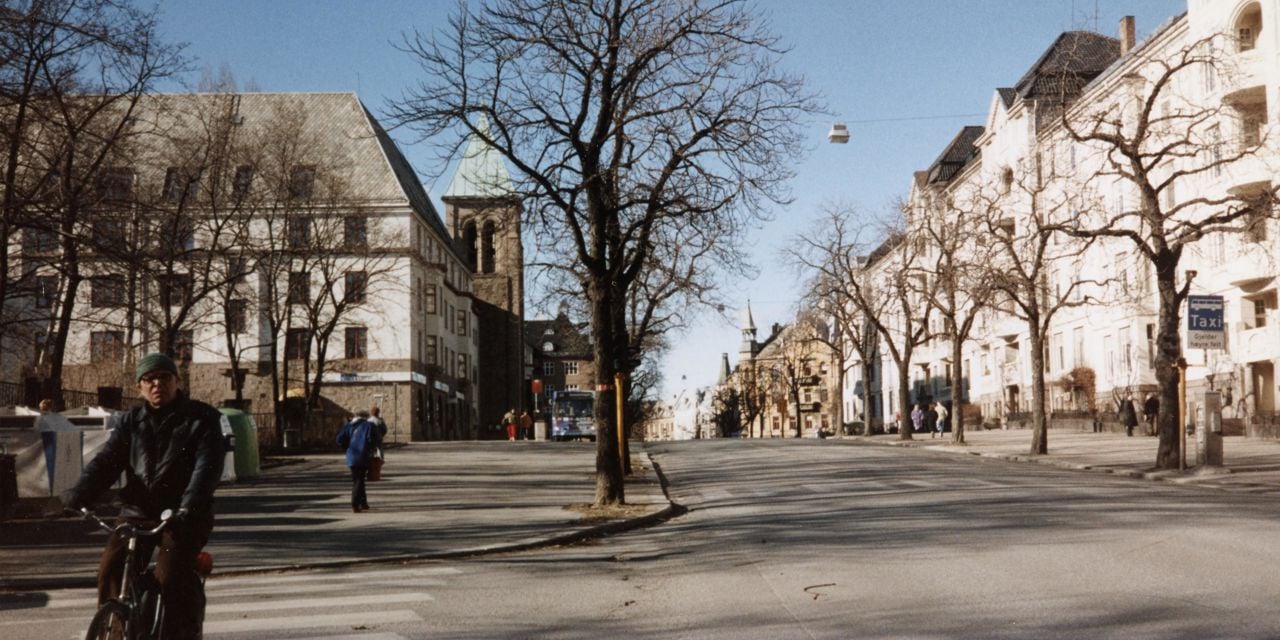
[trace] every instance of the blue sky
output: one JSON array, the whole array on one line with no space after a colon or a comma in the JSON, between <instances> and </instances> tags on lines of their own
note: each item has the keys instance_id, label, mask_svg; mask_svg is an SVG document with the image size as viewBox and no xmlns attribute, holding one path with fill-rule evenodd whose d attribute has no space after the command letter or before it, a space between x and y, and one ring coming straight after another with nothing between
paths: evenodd
<instances>
[{"instance_id":1,"label":"blue sky","mask_svg":"<svg viewBox=\"0 0 1280 640\"><path fill-rule=\"evenodd\" d=\"M783 61L788 69L804 75L834 115L809 122L808 152L792 185L795 202L772 212L774 220L753 234L752 247L761 276L755 280L730 283L726 297L737 307L726 311L726 320L709 313L687 334L678 338L665 367L668 395L683 386L714 383L722 351L736 361L740 319L748 297L760 330L789 318L795 303L795 276L779 261L779 249L791 234L806 227L824 203L847 203L880 214L907 192L912 172L927 167L963 125L981 125L996 87L1011 86L1064 29L1088 29L1114 36L1121 16L1136 15L1139 39L1187 8L1185 0L760 0L754 3L792 50ZM452 0L166 0L161 5L163 31L168 39L185 42L198 67L227 65L241 81L251 80L265 91L354 91L375 114L414 82L420 72L411 58L393 47L407 29L429 32L444 25L457 4ZM438 166L433 148L393 132L439 207L438 194L447 186L450 168ZM827 145L825 136L832 120L848 121L853 140L847 145Z\"/></svg>"}]
</instances>

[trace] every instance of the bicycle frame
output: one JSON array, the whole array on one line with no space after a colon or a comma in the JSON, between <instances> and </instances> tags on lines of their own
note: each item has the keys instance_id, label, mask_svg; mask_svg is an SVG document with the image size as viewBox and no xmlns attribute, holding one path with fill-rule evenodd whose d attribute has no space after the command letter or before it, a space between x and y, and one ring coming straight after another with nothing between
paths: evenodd
<instances>
[{"instance_id":1,"label":"bicycle frame","mask_svg":"<svg viewBox=\"0 0 1280 640\"><path fill-rule=\"evenodd\" d=\"M143 528L127 522L116 525L109 524L87 509L80 509L82 515L94 522L102 529L112 534L127 538L127 549L123 567L119 593L114 601L125 607L128 613L126 623L126 638L149 637L152 632L157 631L155 624L156 620L140 620L142 602L135 592L135 580L141 576L143 572L135 568L137 561L137 547L139 538L157 536L171 523L173 514L171 510L167 510L162 513L160 523L154 528ZM133 626L140 623L149 627L145 635L141 635ZM163 605L157 600L157 614Z\"/></svg>"}]
</instances>

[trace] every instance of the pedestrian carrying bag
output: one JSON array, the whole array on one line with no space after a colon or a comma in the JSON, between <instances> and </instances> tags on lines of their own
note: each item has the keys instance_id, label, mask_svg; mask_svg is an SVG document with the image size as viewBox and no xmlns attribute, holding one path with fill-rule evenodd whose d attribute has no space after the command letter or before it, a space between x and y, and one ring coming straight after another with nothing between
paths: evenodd
<instances>
[{"instance_id":1,"label":"pedestrian carrying bag","mask_svg":"<svg viewBox=\"0 0 1280 640\"><path fill-rule=\"evenodd\" d=\"M381 480L382 472L384 461L382 457L378 455L371 460L370 470L368 478L369 481L377 481Z\"/></svg>"}]
</instances>

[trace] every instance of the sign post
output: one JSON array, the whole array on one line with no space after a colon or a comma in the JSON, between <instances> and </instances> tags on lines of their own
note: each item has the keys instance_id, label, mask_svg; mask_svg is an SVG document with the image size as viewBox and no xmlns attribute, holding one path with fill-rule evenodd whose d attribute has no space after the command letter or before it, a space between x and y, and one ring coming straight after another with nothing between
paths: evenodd
<instances>
[{"instance_id":1,"label":"sign post","mask_svg":"<svg viewBox=\"0 0 1280 640\"><path fill-rule=\"evenodd\" d=\"M1224 304L1222 296L1192 295L1188 297L1188 348L1221 350L1225 348L1225 328L1223 312Z\"/></svg>"}]
</instances>

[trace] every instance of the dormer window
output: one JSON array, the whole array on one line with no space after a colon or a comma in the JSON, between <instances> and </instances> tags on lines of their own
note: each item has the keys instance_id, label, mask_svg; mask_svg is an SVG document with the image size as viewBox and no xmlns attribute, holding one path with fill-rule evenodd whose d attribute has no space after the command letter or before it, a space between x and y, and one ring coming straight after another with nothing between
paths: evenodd
<instances>
[{"instance_id":1,"label":"dormer window","mask_svg":"<svg viewBox=\"0 0 1280 640\"><path fill-rule=\"evenodd\" d=\"M1261 9L1258 3L1251 3L1240 15L1235 24L1235 30L1237 41L1237 48L1240 53L1252 50L1256 47L1257 39L1261 32L1262 28Z\"/></svg>"},{"instance_id":2,"label":"dormer window","mask_svg":"<svg viewBox=\"0 0 1280 640\"><path fill-rule=\"evenodd\" d=\"M545 352L555 352L555 347L553 343L549 341L547 341L542 344L542 350Z\"/></svg>"}]
</instances>

